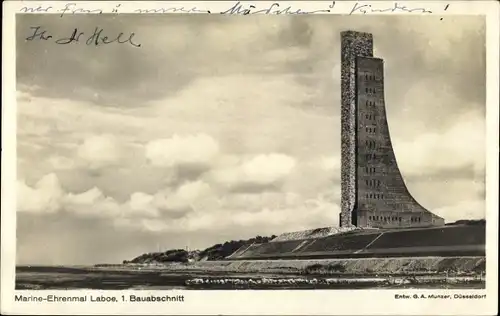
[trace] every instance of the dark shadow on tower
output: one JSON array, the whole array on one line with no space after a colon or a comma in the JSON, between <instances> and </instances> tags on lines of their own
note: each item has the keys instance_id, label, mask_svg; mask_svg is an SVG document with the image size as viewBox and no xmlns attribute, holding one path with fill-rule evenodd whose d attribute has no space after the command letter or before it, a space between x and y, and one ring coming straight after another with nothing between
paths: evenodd
<instances>
[{"instance_id":1,"label":"dark shadow on tower","mask_svg":"<svg viewBox=\"0 0 500 316\"><path fill-rule=\"evenodd\" d=\"M340 225L344 227L353 226L385 228L439 226L444 224L444 219L428 211L417 202L408 191L398 167L391 142L386 115L384 93L384 76L383 59L373 58L373 38L371 34L351 31L341 32L342 40L342 58L341 83L342 97L341 120L341 204Z\"/></svg>"}]
</instances>

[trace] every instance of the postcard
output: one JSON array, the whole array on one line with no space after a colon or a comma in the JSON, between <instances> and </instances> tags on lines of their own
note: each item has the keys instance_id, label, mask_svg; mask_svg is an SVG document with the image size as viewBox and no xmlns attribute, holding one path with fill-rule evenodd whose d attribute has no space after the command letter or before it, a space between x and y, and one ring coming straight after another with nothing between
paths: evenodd
<instances>
[{"instance_id":1,"label":"postcard","mask_svg":"<svg viewBox=\"0 0 500 316\"><path fill-rule=\"evenodd\" d=\"M2 215L1 314L304 315L495 315L497 311L498 232L499 2L269 1L86 2L12 1L4 3L2 122Z\"/></svg>"}]
</instances>

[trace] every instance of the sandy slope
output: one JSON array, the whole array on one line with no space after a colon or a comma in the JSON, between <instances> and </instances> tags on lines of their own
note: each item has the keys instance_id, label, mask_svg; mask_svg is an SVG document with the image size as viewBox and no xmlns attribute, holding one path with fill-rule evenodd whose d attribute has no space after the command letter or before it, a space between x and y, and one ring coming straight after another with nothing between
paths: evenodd
<instances>
[{"instance_id":1,"label":"sandy slope","mask_svg":"<svg viewBox=\"0 0 500 316\"><path fill-rule=\"evenodd\" d=\"M179 263L171 264L125 265L121 268L146 270L151 269L161 269L166 271L185 272L195 271L204 272L260 273L297 274L343 274L360 275L383 274L442 274L478 274L485 273L485 257L417 257L413 258L375 258L341 259L295 260L265 260L217 261L203 261L184 264Z\"/></svg>"}]
</instances>

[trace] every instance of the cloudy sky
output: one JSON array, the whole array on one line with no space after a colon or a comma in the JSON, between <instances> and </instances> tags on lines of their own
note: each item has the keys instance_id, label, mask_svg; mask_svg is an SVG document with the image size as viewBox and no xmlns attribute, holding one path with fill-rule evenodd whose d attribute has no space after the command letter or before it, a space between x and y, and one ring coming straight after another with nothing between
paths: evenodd
<instances>
[{"instance_id":1,"label":"cloudy sky","mask_svg":"<svg viewBox=\"0 0 500 316\"><path fill-rule=\"evenodd\" d=\"M18 164L17 263L80 264L121 261L160 248L203 248L222 241L304 229L338 225L340 197L340 51L339 32L350 29L374 33L376 57L385 58L386 98L389 124L397 159L410 191L421 204L450 221L465 218L484 218L485 74L485 22L479 17L448 17L441 21L436 17L358 16L342 17L330 15L272 16L159 15L155 16L76 16L65 18L31 15L17 18ZM110 34L135 32L134 41L141 44L140 49L129 45L86 46L82 44L57 45L49 41L25 41L32 26L41 26L56 36L70 35L74 27L91 33L97 25Z\"/></svg>"}]
</instances>

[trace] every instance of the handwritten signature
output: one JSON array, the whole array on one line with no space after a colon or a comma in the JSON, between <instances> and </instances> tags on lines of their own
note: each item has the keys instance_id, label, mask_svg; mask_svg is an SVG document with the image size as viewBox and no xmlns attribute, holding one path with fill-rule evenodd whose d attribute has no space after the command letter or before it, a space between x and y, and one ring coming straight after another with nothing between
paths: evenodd
<instances>
[{"instance_id":1,"label":"handwritten signature","mask_svg":"<svg viewBox=\"0 0 500 316\"><path fill-rule=\"evenodd\" d=\"M97 46L115 43L118 44L128 44L137 47L141 47L141 44L136 43L133 39L136 33L131 33L126 35L122 32L113 36L104 35L104 29L97 27L94 30L89 36L77 28L73 28L72 34L66 37L56 38L40 26L35 26L31 28L32 32L30 36L26 37L26 41L33 41L37 40L46 41L50 40L57 44L64 45L66 44L83 42L87 45L92 45Z\"/></svg>"}]
</instances>

